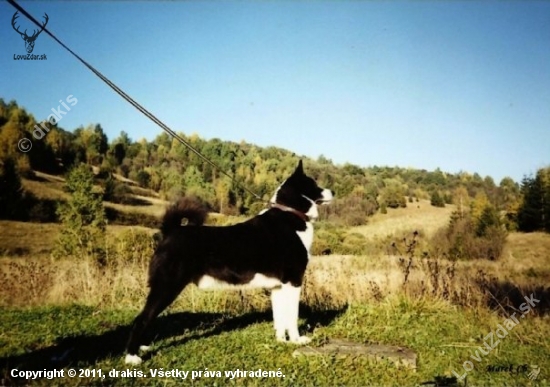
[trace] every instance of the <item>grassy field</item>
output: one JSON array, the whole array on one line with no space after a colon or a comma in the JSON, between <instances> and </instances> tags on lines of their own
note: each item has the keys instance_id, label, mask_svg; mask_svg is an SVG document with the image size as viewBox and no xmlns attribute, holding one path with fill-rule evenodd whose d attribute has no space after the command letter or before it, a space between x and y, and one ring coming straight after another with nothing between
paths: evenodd
<instances>
[{"instance_id":1,"label":"grassy field","mask_svg":"<svg viewBox=\"0 0 550 387\"><path fill-rule=\"evenodd\" d=\"M375 363L363 357L337 356L293 357L294 346L274 342L268 293L264 291L203 292L191 285L155 323L152 349L141 366L128 368L123 362L123 351L130 323L141 307L146 294L146 268L153 246L148 241L155 230L122 226L108 226L110 245L108 253L114 262L107 267L99 267L87 258L52 260L50 256L59 225L0 221L0 385L182 385L358 385L448 385L541 386L550 384L550 287L550 234L510 234L503 257L498 261L448 262L442 259L425 259L381 251L369 256L332 256L313 257L307 271L301 306L301 330L313 338L311 348L317 348L330 339L348 339L356 342L400 346L414 350L419 358L416 371L383 361ZM422 202L372 217L368 225L352 229L375 241L386 240L417 230L426 239L447 222L452 208L437 209ZM13 370L64 370L65 378L28 380L13 375ZM511 314L522 315L520 306L531 293L539 302L503 335L499 329ZM225 371L255 371L259 369L285 375L268 377L243 376L232 378ZM180 376L159 377L161 370L190 371L185 380ZM49 180L49 196L59 195L58 182ZM82 370L82 377L67 377L69 369ZM149 198L155 207L164 205L155 198ZM121 377L121 371L131 373L130 377Z\"/></svg>"},{"instance_id":2,"label":"grassy field","mask_svg":"<svg viewBox=\"0 0 550 387\"><path fill-rule=\"evenodd\" d=\"M502 318L489 311L477 310L460 310L446 303L420 299L415 301L405 298L390 298L371 305L351 305L341 309L307 310L303 313L302 326L314 339L312 347L320 345L329 338L345 338L360 342L371 342L410 347L418 354L419 366L416 372L384 362L372 363L361 357L326 356L293 358L294 347L274 342L269 312L261 310L247 313L234 313L173 311L158 318L154 327L157 334L151 355L142 365L129 369L142 371L147 377L114 378L107 375L110 370L128 370L122 361L123 346L133 314L130 310L101 309L76 305L27 309L4 309L1 318L2 332L0 354L4 375L3 385L24 381L9 376L10 369L40 370L45 369L101 369L106 377L63 378L56 381L69 385L182 385L182 378L153 378L150 369L193 371L232 371L281 370L285 377L269 378L243 377L232 380L225 376L214 378L201 377L187 382L194 385L414 385L438 379L450 381L454 371L459 375L464 374L463 362L470 360L474 363L474 369L466 375L469 385L545 385L548 381L546 374L550 353L547 320L528 316L503 339L494 350L477 362L471 359L487 334L496 330ZM515 372L487 372L489 366L511 366ZM536 381L529 380L528 375L533 366L541 367L542 373ZM41 379L30 383L49 386L52 381ZM528 369L520 368L527 363Z\"/></svg>"},{"instance_id":3,"label":"grassy field","mask_svg":"<svg viewBox=\"0 0 550 387\"><path fill-rule=\"evenodd\" d=\"M427 235L431 235L446 224L451 214L455 209L455 205L447 205L444 208L432 207L429 200L420 200L419 202L409 203L406 208L390 209L387 214L378 213L369 218L368 224L363 226L355 227L354 231L362 234L369 239L384 237L390 235L394 235L415 230L421 230Z\"/></svg>"}]
</instances>

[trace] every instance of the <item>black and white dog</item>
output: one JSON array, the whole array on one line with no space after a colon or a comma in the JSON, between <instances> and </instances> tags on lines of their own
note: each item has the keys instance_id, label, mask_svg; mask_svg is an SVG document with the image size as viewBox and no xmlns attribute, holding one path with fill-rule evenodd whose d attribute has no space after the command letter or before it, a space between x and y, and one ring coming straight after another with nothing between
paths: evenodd
<instances>
[{"instance_id":1,"label":"black and white dog","mask_svg":"<svg viewBox=\"0 0 550 387\"><path fill-rule=\"evenodd\" d=\"M135 365L142 361L137 352L148 348L140 345L143 335L153 319L175 300L187 284L194 283L201 289L224 288L270 288L271 292L274 325L277 341L288 341L298 344L307 344L311 339L298 333L298 315L300 292L313 238L312 221L318 217L317 204L329 204L333 197L333 192L319 187L311 177L305 176L301 160L295 171L277 190L270 201L270 207L246 222L226 227L212 227L202 226L206 216L206 210L195 201L184 199L167 210L161 228L163 238L156 250L149 267L149 284L150 290L144 309L134 320L127 348L126 363ZM186 226L180 225L185 217L188 222Z\"/></svg>"}]
</instances>

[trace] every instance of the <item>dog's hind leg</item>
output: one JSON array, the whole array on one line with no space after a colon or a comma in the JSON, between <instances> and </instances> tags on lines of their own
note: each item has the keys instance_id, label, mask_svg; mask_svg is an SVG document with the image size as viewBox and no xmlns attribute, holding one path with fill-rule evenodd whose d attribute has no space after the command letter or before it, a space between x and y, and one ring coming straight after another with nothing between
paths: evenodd
<instances>
[{"instance_id":1,"label":"dog's hind leg","mask_svg":"<svg viewBox=\"0 0 550 387\"><path fill-rule=\"evenodd\" d=\"M125 363L135 365L140 364L142 360L138 355L142 338L153 319L157 317L165 308L173 302L187 283L175 287L173 283L171 287L164 284L164 288L159 282L152 282L150 291L144 309L136 318L133 323L127 347L127 354L125 358Z\"/></svg>"}]
</instances>

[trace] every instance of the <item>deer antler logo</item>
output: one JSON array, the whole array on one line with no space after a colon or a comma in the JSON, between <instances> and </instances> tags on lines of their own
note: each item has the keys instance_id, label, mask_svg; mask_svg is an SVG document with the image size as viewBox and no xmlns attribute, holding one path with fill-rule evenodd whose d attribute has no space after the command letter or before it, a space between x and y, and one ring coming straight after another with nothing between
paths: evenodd
<instances>
[{"instance_id":1,"label":"deer antler logo","mask_svg":"<svg viewBox=\"0 0 550 387\"><path fill-rule=\"evenodd\" d=\"M32 53L34 47L35 41L39 34L43 31L47 24L49 19L48 15L45 13L44 19L45 19L44 23L42 24L42 28L39 30L35 30L31 37L27 35L27 30L22 33L16 25L16 20L19 16L17 11L13 16L12 21L12 26L16 32L18 32L25 41L25 46L27 53Z\"/></svg>"}]
</instances>

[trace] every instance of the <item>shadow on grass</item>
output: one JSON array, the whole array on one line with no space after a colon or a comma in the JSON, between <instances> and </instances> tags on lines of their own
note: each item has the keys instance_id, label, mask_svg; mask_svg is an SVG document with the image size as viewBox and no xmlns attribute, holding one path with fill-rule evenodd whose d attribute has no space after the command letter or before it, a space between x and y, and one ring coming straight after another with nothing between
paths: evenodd
<instances>
[{"instance_id":1,"label":"shadow on grass","mask_svg":"<svg viewBox=\"0 0 550 387\"><path fill-rule=\"evenodd\" d=\"M108 220L111 225L139 225L152 228L159 228L160 224L160 220L156 216L144 214L137 212L128 212L120 211L114 208L109 207L105 207L105 213Z\"/></svg>"},{"instance_id":2,"label":"shadow on grass","mask_svg":"<svg viewBox=\"0 0 550 387\"><path fill-rule=\"evenodd\" d=\"M28 371L60 369L64 367L84 367L88 368L97 362L107 358L118 357L122 360L131 325L117 327L98 335L89 335L85 334L69 337L59 337L54 345L28 352L24 354L0 358L0 385L24 384L28 381L22 378L12 378L10 374L11 370ZM154 356L157 350L181 345L189 341L214 336L222 333L244 329L253 324L273 321L271 310L263 312L254 312L235 317L221 313L202 313L180 312L168 314L157 318L149 331L151 336L156 341L173 338L175 339L161 345L143 356L144 362ZM305 325L311 329L330 325L346 308L321 311L311 309L302 304L300 317L306 319ZM199 332L192 333L193 329ZM185 337L177 338L185 334Z\"/></svg>"},{"instance_id":3,"label":"shadow on grass","mask_svg":"<svg viewBox=\"0 0 550 387\"><path fill-rule=\"evenodd\" d=\"M117 202L117 203L126 205L137 206L144 206L142 207L152 206L151 202L138 197L132 196L127 195L122 198L123 199Z\"/></svg>"},{"instance_id":4,"label":"shadow on grass","mask_svg":"<svg viewBox=\"0 0 550 387\"><path fill-rule=\"evenodd\" d=\"M550 286L532 284L526 285L518 285L508 281L501 281L494 277L483 276L476 281L480 287L487 295L487 306L493 309L500 309L504 308L509 313L517 312L521 304L525 303L529 300L534 299L534 306L531 305L531 311L536 315L540 316L547 315L550 311Z\"/></svg>"}]
</instances>

